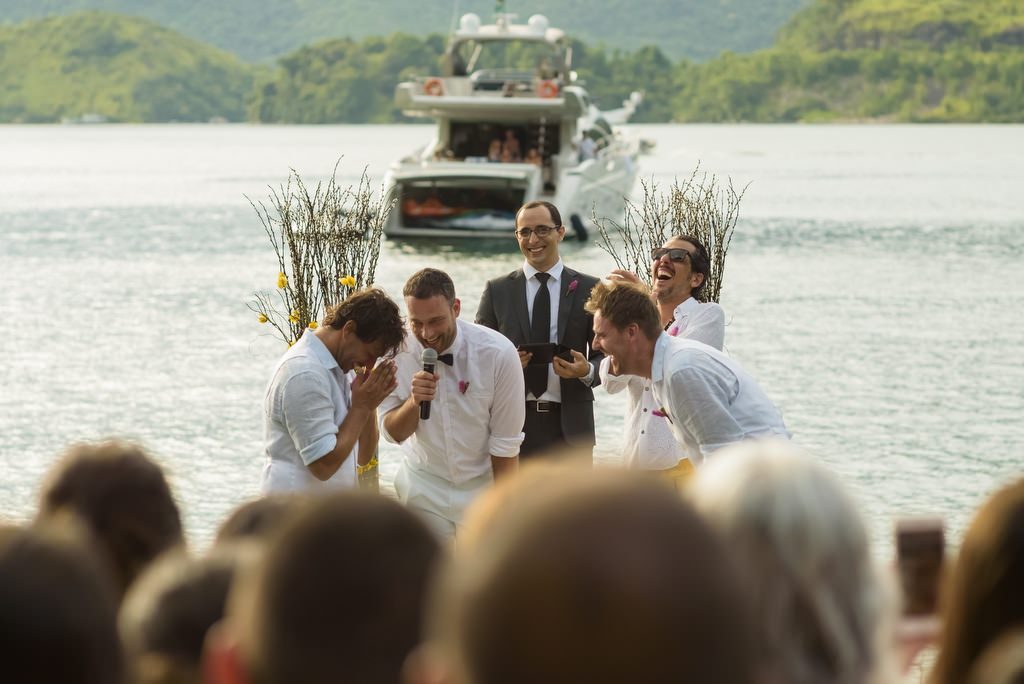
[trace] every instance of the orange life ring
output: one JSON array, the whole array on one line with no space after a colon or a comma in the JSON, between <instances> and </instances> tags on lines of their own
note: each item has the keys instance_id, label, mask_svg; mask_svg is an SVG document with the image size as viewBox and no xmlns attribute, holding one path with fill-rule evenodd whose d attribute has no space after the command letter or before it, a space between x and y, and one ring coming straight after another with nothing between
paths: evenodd
<instances>
[{"instance_id":1,"label":"orange life ring","mask_svg":"<svg viewBox=\"0 0 1024 684\"><path fill-rule=\"evenodd\" d=\"M440 96L444 94L444 86L441 79L436 77L427 79L424 85L424 93L431 96Z\"/></svg>"},{"instance_id":2,"label":"orange life ring","mask_svg":"<svg viewBox=\"0 0 1024 684\"><path fill-rule=\"evenodd\" d=\"M552 98L557 96L559 91L557 83L552 80L544 80L539 83L537 90L540 97L545 98Z\"/></svg>"}]
</instances>

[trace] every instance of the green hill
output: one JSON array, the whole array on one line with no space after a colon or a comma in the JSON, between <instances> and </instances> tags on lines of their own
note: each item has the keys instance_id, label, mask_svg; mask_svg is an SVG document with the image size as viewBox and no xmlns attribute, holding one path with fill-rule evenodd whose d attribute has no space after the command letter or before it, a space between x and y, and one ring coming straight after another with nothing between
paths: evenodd
<instances>
[{"instance_id":1,"label":"green hill","mask_svg":"<svg viewBox=\"0 0 1024 684\"><path fill-rule=\"evenodd\" d=\"M448 34L456 7L459 13L474 12L489 22L495 11L496 0L380 0L370 3L360 0L219 0L213 3L190 0L4 0L0 5L0 21L19 22L27 19L86 10L97 10L140 16L236 54L248 61L268 61L322 39L383 36L401 32L424 37L430 33ZM772 45L776 30L809 0L644 0L603 0L599 3L588 0L506 0L507 11L516 13L521 21L538 12L546 14L555 26L590 44L631 51L646 45L657 45L670 58L711 59L724 51L747 52Z\"/></svg>"},{"instance_id":2,"label":"green hill","mask_svg":"<svg viewBox=\"0 0 1024 684\"><path fill-rule=\"evenodd\" d=\"M727 55L702 65L682 63L676 73L677 94L670 107L676 121L814 121L859 120L958 122L1024 122L1024 3L1012 0L819 0L796 16L781 31L777 47L747 55Z\"/></svg>"},{"instance_id":3,"label":"green hill","mask_svg":"<svg viewBox=\"0 0 1024 684\"><path fill-rule=\"evenodd\" d=\"M0 122L48 122L98 113L109 120L130 122L241 120L245 117L245 98L253 91L253 69L229 54L187 38L147 20L93 12L25 22L15 26L0 26Z\"/></svg>"}]
</instances>

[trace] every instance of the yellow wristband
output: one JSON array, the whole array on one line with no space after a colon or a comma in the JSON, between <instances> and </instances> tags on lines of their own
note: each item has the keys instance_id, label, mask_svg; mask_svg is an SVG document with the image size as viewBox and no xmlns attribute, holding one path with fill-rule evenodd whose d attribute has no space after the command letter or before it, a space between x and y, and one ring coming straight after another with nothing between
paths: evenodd
<instances>
[{"instance_id":1,"label":"yellow wristband","mask_svg":"<svg viewBox=\"0 0 1024 684\"><path fill-rule=\"evenodd\" d=\"M367 464L363 465L356 464L357 475L361 475L372 470L377 468L379 464L378 460L375 455Z\"/></svg>"}]
</instances>

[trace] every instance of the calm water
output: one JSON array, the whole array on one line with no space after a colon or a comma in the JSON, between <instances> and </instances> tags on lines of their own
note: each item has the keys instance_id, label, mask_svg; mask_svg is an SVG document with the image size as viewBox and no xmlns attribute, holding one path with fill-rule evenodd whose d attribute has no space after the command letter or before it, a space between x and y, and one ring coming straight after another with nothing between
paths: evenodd
<instances>
[{"instance_id":1,"label":"calm water","mask_svg":"<svg viewBox=\"0 0 1024 684\"><path fill-rule=\"evenodd\" d=\"M642 172L665 185L696 165L749 186L729 260L722 302L728 313L726 349L758 377L782 410L797 440L836 470L860 498L883 551L894 515L944 513L957 541L973 509L997 486L1024 471L1024 318L1024 126L643 126L637 132L659 141L655 155L643 158ZM277 263L246 196L260 200L294 168L309 182L326 177L341 154L340 175L354 183L364 167L378 180L391 160L419 145L430 132L421 126L250 127L246 126L26 127L0 127L0 355L0 515L21 519L32 515L42 474L68 442L117 434L145 442L170 472L192 540L203 544L230 508L257 493L260 470L261 398L269 370L282 348L245 307L255 289L273 289ZM378 282L395 295L411 272L429 264L452 273L470 319L485 280L517 266L521 259L512 239L492 245L385 243ZM621 444L621 399L598 395L598 459L613 463ZM594 245L572 243L564 249L566 261L593 274L607 273L612 259ZM396 451L384 447L382 473L389 483L396 466Z\"/></svg>"}]
</instances>

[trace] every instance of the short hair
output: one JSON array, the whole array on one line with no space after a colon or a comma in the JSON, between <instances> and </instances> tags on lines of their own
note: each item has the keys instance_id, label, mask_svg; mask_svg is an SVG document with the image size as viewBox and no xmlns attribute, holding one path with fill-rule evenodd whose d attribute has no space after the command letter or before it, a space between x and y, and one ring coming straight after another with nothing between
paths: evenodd
<instances>
[{"instance_id":1,"label":"short hair","mask_svg":"<svg viewBox=\"0 0 1024 684\"><path fill-rule=\"evenodd\" d=\"M940 599L943 629L939 642L940 650L930 679L937 684L952 684L966 681L969 670L985 649L1010 627L1024 625L1024 594L1021 590L1021 579L1024 575L1024 479L1020 479L998 491L982 505L964 535L957 558Z\"/></svg>"},{"instance_id":2,"label":"short hair","mask_svg":"<svg viewBox=\"0 0 1024 684\"><path fill-rule=\"evenodd\" d=\"M556 228L563 225L560 213L556 206L548 201L540 200L533 200L520 207L517 211L515 217L514 225L518 228L518 216L525 210L542 207L547 209Z\"/></svg>"},{"instance_id":3,"label":"short hair","mask_svg":"<svg viewBox=\"0 0 1024 684\"><path fill-rule=\"evenodd\" d=\"M710 259L708 251L702 242L695 235L689 234L679 234L671 237L668 241L676 240L686 242L695 248L695 252L691 253L691 266L693 272L701 273L703 276L701 283L691 291L692 296L698 299L708 281L710 274Z\"/></svg>"},{"instance_id":4,"label":"short hair","mask_svg":"<svg viewBox=\"0 0 1024 684\"><path fill-rule=\"evenodd\" d=\"M796 684L835 682L839 684L863 684L892 667L883 644L894 619L895 595L884 582L870 552L866 527L857 507L831 472L782 439L740 442L716 453L690 484L689 493L696 506L719 531L728 547L735 553L753 591L751 597L757 623L760 659L775 680Z\"/></svg>"},{"instance_id":5,"label":"short hair","mask_svg":"<svg viewBox=\"0 0 1024 684\"><path fill-rule=\"evenodd\" d=\"M116 440L97 443L83 443L72 445L48 475L42 489L39 517L45 519L65 511L73 513L83 521L102 550L121 596L150 562L167 549L185 543L179 510L162 470L139 445Z\"/></svg>"},{"instance_id":6,"label":"short hair","mask_svg":"<svg viewBox=\"0 0 1024 684\"><path fill-rule=\"evenodd\" d=\"M261 541L271 536L298 508L304 501L300 495L293 493L274 493L250 500L235 508L221 524L215 535L214 545L220 545L245 540Z\"/></svg>"},{"instance_id":7,"label":"short hair","mask_svg":"<svg viewBox=\"0 0 1024 684\"><path fill-rule=\"evenodd\" d=\"M616 282L600 281L594 286L584 307L587 312L594 314L599 313L616 328L622 330L634 322L650 340L656 340L662 331L659 312L650 298L649 292L641 285L625 282Z\"/></svg>"},{"instance_id":8,"label":"short hair","mask_svg":"<svg viewBox=\"0 0 1024 684\"><path fill-rule=\"evenodd\" d=\"M200 681L201 664L204 642L208 630L223 618L228 594L236 568L245 551L256 551L241 544L232 547L215 549L210 555L200 558L192 557L183 552L169 552L153 563L131 588L125 598L119 616L119 627L133 681L139 684L168 681Z\"/></svg>"},{"instance_id":9,"label":"short hair","mask_svg":"<svg viewBox=\"0 0 1024 684\"><path fill-rule=\"evenodd\" d=\"M444 297L451 306L454 302L456 297L454 283L447 273L438 269L430 268L424 268L412 275L407 281L403 289L403 296L418 299L428 299L439 295Z\"/></svg>"},{"instance_id":10,"label":"short hair","mask_svg":"<svg viewBox=\"0 0 1024 684\"><path fill-rule=\"evenodd\" d=\"M405 327L397 305L380 288L367 288L354 292L341 303L328 307L323 324L335 329L341 329L349 320L356 323L356 336L363 342L381 342L387 355L393 354L401 345L405 338Z\"/></svg>"},{"instance_id":11,"label":"short hair","mask_svg":"<svg viewBox=\"0 0 1024 684\"><path fill-rule=\"evenodd\" d=\"M440 547L423 522L395 501L373 494L352 491L317 498L292 517L269 541L262 561L252 574L243 573L229 598L228 623L238 642L243 665L257 684L323 684L345 681L380 684L397 682L406 657L420 642L423 599Z\"/></svg>"},{"instance_id":12,"label":"short hair","mask_svg":"<svg viewBox=\"0 0 1024 684\"><path fill-rule=\"evenodd\" d=\"M457 554L432 603L438 638L451 668L470 684L594 682L715 682L726 684L754 681L753 636L744 592L727 551L693 509L661 482L620 473L581 471L576 479L539 485L517 496L492 519L467 554Z\"/></svg>"},{"instance_id":13,"label":"short hair","mask_svg":"<svg viewBox=\"0 0 1024 684\"><path fill-rule=\"evenodd\" d=\"M116 627L117 599L109 575L81 540L76 540L65 531L48 526L22 529L10 526L0 526L0 632L3 636L3 661L0 668L5 681L45 684L115 684L124 680L122 653Z\"/></svg>"}]
</instances>

